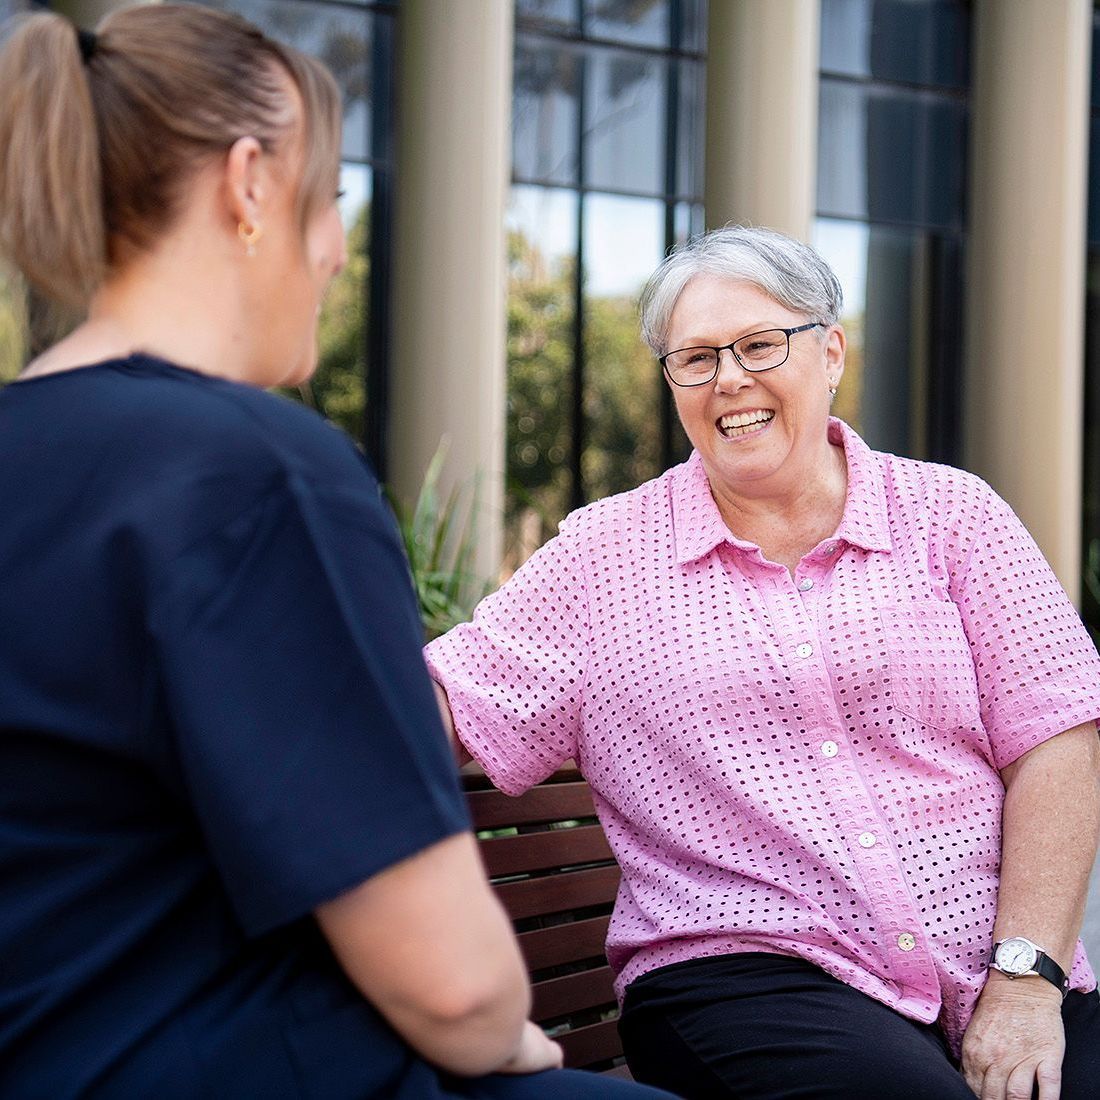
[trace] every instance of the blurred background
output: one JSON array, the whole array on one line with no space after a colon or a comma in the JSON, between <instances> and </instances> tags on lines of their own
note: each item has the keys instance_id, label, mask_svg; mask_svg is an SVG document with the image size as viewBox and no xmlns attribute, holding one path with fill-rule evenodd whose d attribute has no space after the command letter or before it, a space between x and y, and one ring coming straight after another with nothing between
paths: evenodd
<instances>
[{"instance_id":1,"label":"blurred background","mask_svg":"<svg viewBox=\"0 0 1100 1100\"><path fill-rule=\"evenodd\" d=\"M688 454L659 369L637 335L636 292L667 250L693 233L732 221L771 225L812 242L835 268L845 289L849 358L835 409L876 448L964 466L986 477L1018 511L1100 639L1100 56L1093 47L1100 19L1086 0L213 0L327 62L344 90L343 200L352 260L329 294L321 326L321 367L302 395L359 441L398 500L413 500L432 458L446 440L440 489L476 494L475 567L489 580L508 574L550 536L568 510L656 475ZM8 279L0 294L0 379L16 374L35 343L17 287ZM114 5L110 0L0 0L0 15L51 6L90 28ZM1088 935L1100 950L1100 904Z\"/></svg>"}]
</instances>

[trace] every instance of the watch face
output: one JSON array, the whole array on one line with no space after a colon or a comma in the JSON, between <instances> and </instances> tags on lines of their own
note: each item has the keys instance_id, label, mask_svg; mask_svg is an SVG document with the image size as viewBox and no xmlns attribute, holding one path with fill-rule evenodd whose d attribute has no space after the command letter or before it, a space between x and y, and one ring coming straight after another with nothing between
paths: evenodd
<instances>
[{"instance_id":1,"label":"watch face","mask_svg":"<svg viewBox=\"0 0 1100 1100\"><path fill-rule=\"evenodd\" d=\"M1033 969L1037 958L1036 948L1026 939L1016 937L1005 940L998 948L996 954L996 962L999 968L1009 974L1016 975L1022 975Z\"/></svg>"}]
</instances>

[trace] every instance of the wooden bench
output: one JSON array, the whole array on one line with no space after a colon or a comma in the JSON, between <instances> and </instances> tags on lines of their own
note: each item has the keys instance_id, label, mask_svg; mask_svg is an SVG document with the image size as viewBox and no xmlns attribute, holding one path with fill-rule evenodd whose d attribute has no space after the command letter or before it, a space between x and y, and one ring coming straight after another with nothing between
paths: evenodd
<instances>
[{"instance_id":1,"label":"wooden bench","mask_svg":"<svg viewBox=\"0 0 1100 1100\"><path fill-rule=\"evenodd\" d=\"M604 955L604 941L620 875L594 811L590 789L575 769L565 769L517 799L494 790L483 774L468 767L462 776L481 851L495 891L511 917L533 982L533 1018L564 1047L565 1065L628 1077L617 1030L618 1009L612 987L613 975Z\"/></svg>"}]
</instances>

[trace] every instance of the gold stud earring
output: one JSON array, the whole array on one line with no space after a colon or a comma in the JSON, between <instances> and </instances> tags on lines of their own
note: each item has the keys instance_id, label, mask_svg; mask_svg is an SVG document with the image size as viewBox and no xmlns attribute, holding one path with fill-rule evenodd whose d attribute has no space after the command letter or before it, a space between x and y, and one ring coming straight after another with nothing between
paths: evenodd
<instances>
[{"instance_id":1,"label":"gold stud earring","mask_svg":"<svg viewBox=\"0 0 1100 1100\"><path fill-rule=\"evenodd\" d=\"M246 246L246 256L253 257L256 253L256 246L263 232L258 225L247 225L243 221L238 224L238 235L240 239Z\"/></svg>"}]
</instances>

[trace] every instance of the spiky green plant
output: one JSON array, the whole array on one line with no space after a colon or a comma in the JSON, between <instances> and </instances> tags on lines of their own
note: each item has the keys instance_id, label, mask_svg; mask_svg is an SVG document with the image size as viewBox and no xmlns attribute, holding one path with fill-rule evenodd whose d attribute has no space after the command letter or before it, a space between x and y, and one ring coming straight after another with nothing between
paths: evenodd
<instances>
[{"instance_id":1,"label":"spiky green plant","mask_svg":"<svg viewBox=\"0 0 1100 1100\"><path fill-rule=\"evenodd\" d=\"M478 600L490 590L491 584L475 574L472 564L476 542L476 490L466 507L462 506L462 491L456 486L443 501L438 490L447 447L442 443L430 462L412 512L391 496L411 570L427 641L437 637L461 622L468 621Z\"/></svg>"}]
</instances>

